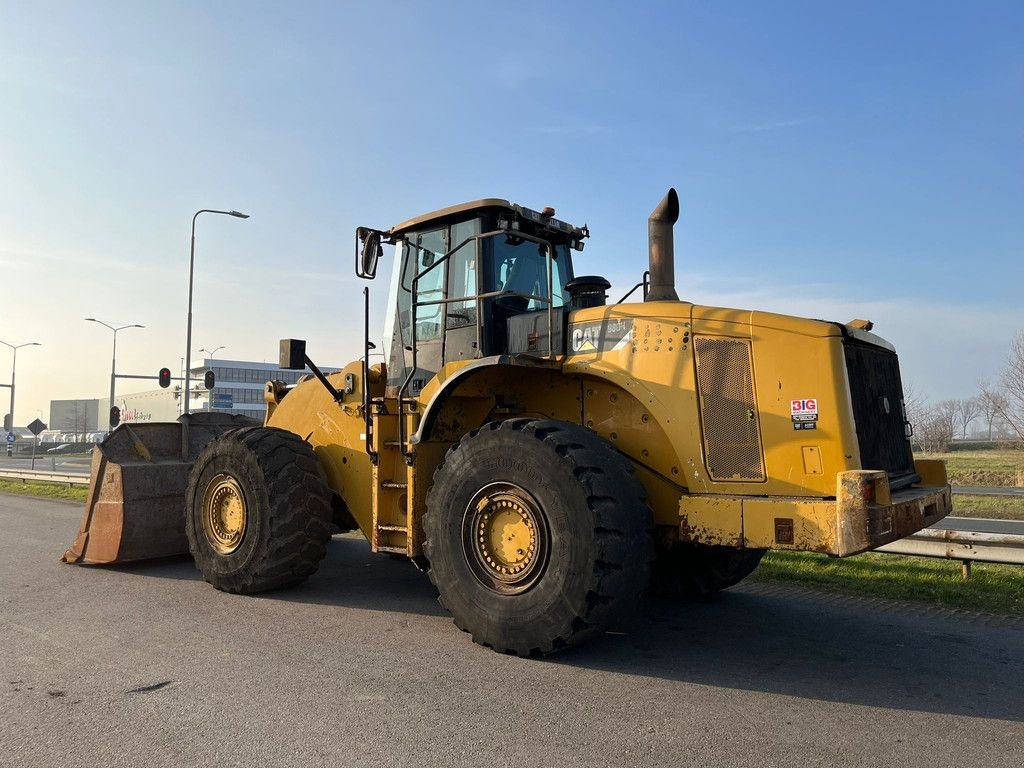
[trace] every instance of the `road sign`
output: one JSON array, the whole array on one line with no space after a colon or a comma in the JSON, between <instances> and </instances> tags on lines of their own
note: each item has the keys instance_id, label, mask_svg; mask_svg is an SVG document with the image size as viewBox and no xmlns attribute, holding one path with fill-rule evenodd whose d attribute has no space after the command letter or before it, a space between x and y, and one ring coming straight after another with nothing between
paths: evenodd
<instances>
[{"instance_id":1,"label":"road sign","mask_svg":"<svg viewBox=\"0 0 1024 768\"><path fill-rule=\"evenodd\" d=\"M212 396L212 408L226 408L228 409L233 408L233 393L222 393L214 392Z\"/></svg>"},{"instance_id":2,"label":"road sign","mask_svg":"<svg viewBox=\"0 0 1024 768\"><path fill-rule=\"evenodd\" d=\"M14 443L16 439L16 435L12 432L8 432L7 434L6 441L9 445Z\"/></svg>"},{"instance_id":3,"label":"road sign","mask_svg":"<svg viewBox=\"0 0 1024 768\"><path fill-rule=\"evenodd\" d=\"M27 428L33 433L33 435L37 436L43 431L47 429L47 425L38 418L29 424Z\"/></svg>"}]
</instances>

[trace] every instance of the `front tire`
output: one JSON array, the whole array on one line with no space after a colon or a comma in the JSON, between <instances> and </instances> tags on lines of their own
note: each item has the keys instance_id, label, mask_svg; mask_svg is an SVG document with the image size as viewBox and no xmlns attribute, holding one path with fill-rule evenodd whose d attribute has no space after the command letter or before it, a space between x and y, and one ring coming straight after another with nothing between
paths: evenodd
<instances>
[{"instance_id":1,"label":"front tire","mask_svg":"<svg viewBox=\"0 0 1024 768\"><path fill-rule=\"evenodd\" d=\"M765 553L764 549L744 549L688 543L676 542L659 548L652 569L651 594L659 597L707 599L721 591L737 584L754 571Z\"/></svg>"},{"instance_id":2,"label":"front tire","mask_svg":"<svg viewBox=\"0 0 1024 768\"><path fill-rule=\"evenodd\" d=\"M228 432L212 441L202 452L192 468L186 498L186 532L192 557L207 582L225 592L248 594L296 585L312 575L325 555L332 515L331 496L318 460L310 445L294 434L277 428L253 427Z\"/></svg>"},{"instance_id":3,"label":"front tire","mask_svg":"<svg viewBox=\"0 0 1024 768\"><path fill-rule=\"evenodd\" d=\"M652 554L651 515L641 483L633 476L631 464L596 434L576 424L551 420L516 419L484 425L451 449L436 473L427 500L424 551L430 563L430 576L439 593L439 602L452 614L455 624L472 635L474 641L498 651L524 656L547 654L577 644L598 633L634 606L647 585Z\"/></svg>"}]
</instances>

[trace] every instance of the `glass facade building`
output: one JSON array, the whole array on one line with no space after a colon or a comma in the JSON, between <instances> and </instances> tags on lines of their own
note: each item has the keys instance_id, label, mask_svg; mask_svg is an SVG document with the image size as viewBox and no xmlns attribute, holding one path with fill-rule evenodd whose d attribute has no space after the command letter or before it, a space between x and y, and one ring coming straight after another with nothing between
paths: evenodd
<instances>
[{"instance_id":1,"label":"glass facade building","mask_svg":"<svg viewBox=\"0 0 1024 768\"><path fill-rule=\"evenodd\" d=\"M264 396L264 385L271 380L279 380L291 385L310 372L280 369L276 364L222 359L207 359L192 367L193 390L199 386L199 397L192 400L192 410L213 410L219 412L244 415L262 421L266 411ZM215 388L209 392L201 387L203 378L207 370L213 370L215 377ZM330 367L320 367L324 373L337 372L340 368Z\"/></svg>"}]
</instances>

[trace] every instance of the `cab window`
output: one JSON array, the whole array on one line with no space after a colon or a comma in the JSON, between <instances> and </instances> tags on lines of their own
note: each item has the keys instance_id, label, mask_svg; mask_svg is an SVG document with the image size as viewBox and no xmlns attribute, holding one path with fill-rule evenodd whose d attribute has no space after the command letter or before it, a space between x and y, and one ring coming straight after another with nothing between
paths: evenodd
<instances>
[{"instance_id":1,"label":"cab window","mask_svg":"<svg viewBox=\"0 0 1024 768\"><path fill-rule=\"evenodd\" d=\"M554 307L564 306L566 302L565 285L571 277L566 269L569 259L566 245L555 246L555 258L552 264L552 281L555 290L548 292L548 251L551 246L510 235L500 235L492 238L491 283L485 290L501 290L524 294L522 303L524 311L544 309L548 306L546 299L550 294Z\"/></svg>"},{"instance_id":2,"label":"cab window","mask_svg":"<svg viewBox=\"0 0 1024 768\"><path fill-rule=\"evenodd\" d=\"M448 304L446 328L451 329L476 324L477 273L477 243L475 236L480 232L479 219L452 225L450 238L451 248L454 249L448 264L447 299L464 299L461 301L454 301Z\"/></svg>"}]
</instances>

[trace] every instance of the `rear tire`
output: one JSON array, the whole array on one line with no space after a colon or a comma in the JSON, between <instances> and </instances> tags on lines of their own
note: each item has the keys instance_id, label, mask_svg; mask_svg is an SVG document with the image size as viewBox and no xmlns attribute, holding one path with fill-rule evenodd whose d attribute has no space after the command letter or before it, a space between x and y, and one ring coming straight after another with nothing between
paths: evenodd
<instances>
[{"instance_id":1,"label":"rear tire","mask_svg":"<svg viewBox=\"0 0 1024 768\"><path fill-rule=\"evenodd\" d=\"M755 570L766 550L758 549L743 549L687 543L674 542L671 546L659 548L652 570L650 594L661 597L705 599L740 582Z\"/></svg>"},{"instance_id":2,"label":"rear tire","mask_svg":"<svg viewBox=\"0 0 1024 768\"><path fill-rule=\"evenodd\" d=\"M310 445L294 434L277 428L253 427L228 432L209 443L197 459L191 472L186 497L186 532L192 557L206 581L222 591L247 594L296 585L312 575L325 555L332 517L331 495L318 460Z\"/></svg>"},{"instance_id":3,"label":"rear tire","mask_svg":"<svg viewBox=\"0 0 1024 768\"><path fill-rule=\"evenodd\" d=\"M651 515L641 483L633 476L631 464L596 434L576 424L551 420L515 419L491 423L469 434L450 450L436 473L427 500L424 552L430 564L430 578L439 591L439 602L452 614L455 625L471 634L475 642L501 652L527 656L547 654L577 644L598 633L633 607L647 585L652 554Z\"/></svg>"}]
</instances>

